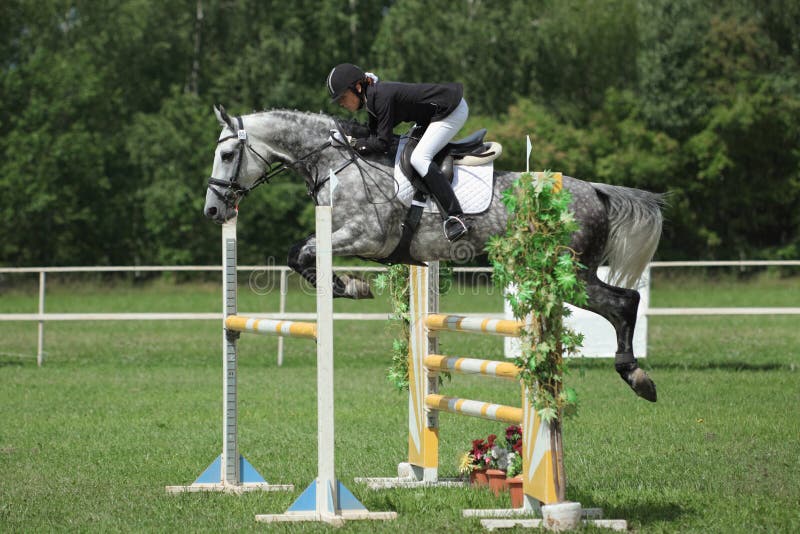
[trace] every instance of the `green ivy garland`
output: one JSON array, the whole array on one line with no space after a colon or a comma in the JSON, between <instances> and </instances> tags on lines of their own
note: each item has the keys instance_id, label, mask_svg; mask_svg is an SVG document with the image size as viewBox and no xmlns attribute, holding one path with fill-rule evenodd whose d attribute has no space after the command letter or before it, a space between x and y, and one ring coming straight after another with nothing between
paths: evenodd
<instances>
[{"instance_id":1,"label":"green ivy garland","mask_svg":"<svg viewBox=\"0 0 800 534\"><path fill-rule=\"evenodd\" d=\"M563 387L563 377L568 371L563 355L576 353L582 343L583 337L564 325L563 320L570 312L562 303L568 301L577 305L585 304L587 297L584 285L577 276L578 269L585 268L578 261L576 253L569 246L572 235L579 227L568 207L572 197L568 191L558 188L551 172L546 171L539 180L529 173L522 174L503 195L502 199L510 215L505 235L492 237L486 247L494 268L493 280L496 286L503 288L514 285L518 291L506 295L516 319L521 320L532 317L530 328L523 330L521 355L514 362L521 369L520 378L530 391L531 402L541 418L546 421L558 420L560 414L571 415L577 413L577 396L573 388Z\"/></svg>"},{"instance_id":2,"label":"green ivy garland","mask_svg":"<svg viewBox=\"0 0 800 534\"><path fill-rule=\"evenodd\" d=\"M408 356L410 329L409 301L410 287L409 269L407 265L398 264L388 267L387 272L378 276L375 282L376 288L382 291L388 291L389 300L393 311L389 321L390 328L394 331L394 338L392 342L391 357L391 363L387 371L387 380L399 391L404 391L409 389L408 368Z\"/></svg>"},{"instance_id":3,"label":"green ivy garland","mask_svg":"<svg viewBox=\"0 0 800 534\"><path fill-rule=\"evenodd\" d=\"M394 330L394 338L392 342L391 363L387 371L387 381L399 391L407 391L409 387L408 363L410 330L410 268L406 265L397 264L389 267L385 273L377 277L375 284L377 289L388 292L390 302L393 310L390 320L390 328ZM445 292L452 277L452 269L440 266L440 291ZM440 373L439 378L441 384L444 378L450 378L449 373Z\"/></svg>"}]
</instances>

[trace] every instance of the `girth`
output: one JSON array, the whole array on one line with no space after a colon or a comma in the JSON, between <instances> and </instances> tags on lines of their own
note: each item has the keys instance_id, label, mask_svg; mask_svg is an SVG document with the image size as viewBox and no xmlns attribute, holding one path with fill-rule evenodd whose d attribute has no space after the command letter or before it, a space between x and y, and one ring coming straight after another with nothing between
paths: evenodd
<instances>
[{"instance_id":1,"label":"girth","mask_svg":"<svg viewBox=\"0 0 800 534\"><path fill-rule=\"evenodd\" d=\"M370 258L370 260L387 265L401 264L421 266L426 266L428 265L412 257L410 250L411 242L419 226L427 200L428 194L418 189L415 192L410 208L406 213L405 219L401 225L401 236L400 240L394 249L387 257L380 259L376 259Z\"/></svg>"}]
</instances>

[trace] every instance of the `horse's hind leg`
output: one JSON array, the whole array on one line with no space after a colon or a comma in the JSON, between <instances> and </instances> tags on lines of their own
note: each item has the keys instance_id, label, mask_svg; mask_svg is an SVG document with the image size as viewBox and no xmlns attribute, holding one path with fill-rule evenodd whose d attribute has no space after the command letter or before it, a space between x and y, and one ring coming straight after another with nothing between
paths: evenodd
<instances>
[{"instance_id":1,"label":"horse's hind leg","mask_svg":"<svg viewBox=\"0 0 800 534\"><path fill-rule=\"evenodd\" d=\"M635 290L616 287L601 282L594 271L585 275L588 300L586 309L602 316L612 324L615 330L618 344L615 359L615 368L620 375L638 395L652 402L656 401L657 397L655 385L645 372L639 368L633 352L633 337L640 297L639 293Z\"/></svg>"}]
</instances>

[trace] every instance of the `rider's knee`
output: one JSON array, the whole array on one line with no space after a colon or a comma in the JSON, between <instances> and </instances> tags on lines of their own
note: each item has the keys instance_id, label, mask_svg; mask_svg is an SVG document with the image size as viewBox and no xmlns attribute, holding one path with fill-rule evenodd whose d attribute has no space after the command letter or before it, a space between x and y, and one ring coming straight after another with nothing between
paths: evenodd
<instances>
[{"instance_id":1,"label":"rider's knee","mask_svg":"<svg viewBox=\"0 0 800 534\"><path fill-rule=\"evenodd\" d=\"M432 160L427 154L422 153L422 151L416 150L411 154L410 161L409 159L411 165L417 172L422 178L428 173L428 169Z\"/></svg>"}]
</instances>

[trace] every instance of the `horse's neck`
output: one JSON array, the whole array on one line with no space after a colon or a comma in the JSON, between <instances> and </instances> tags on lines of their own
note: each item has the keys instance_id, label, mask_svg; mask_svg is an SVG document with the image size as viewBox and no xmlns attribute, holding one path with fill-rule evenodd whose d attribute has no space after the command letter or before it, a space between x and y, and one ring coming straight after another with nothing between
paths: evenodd
<instances>
[{"instance_id":1,"label":"horse's neck","mask_svg":"<svg viewBox=\"0 0 800 534\"><path fill-rule=\"evenodd\" d=\"M321 115L314 115L302 112L277 110L260 113L250 116L250 124L246 124L254 139L264 143L271 155L301 174L309 188L313 188L318 173L309 168L307 164L315 162L319 157L316 153L326 140L325 134L327 130L325 117Z\"/></svg>"},{"instance_id":2,"label":"horse's neck","mask_svg":"<svg viewBox=\"0 0 800 534\"><path fill-rule=\"evenodd\" d=\"M324 116L316 116L300 112L280 111L271 111L258 114L253 116L253 128L255 136L263 141L272 149L277 152L279 157L288 163L302 158L317 148L325 141L326 123Z\"/></svg>"},{"instance_id":3,"label":"horse's neck","mask_svg":"<svg viewBox=\"0 0 800 534\"><path fill-rule=\"evenodd\" d=\"M339 169L347 160L349 156L341 151L330 148L318 151L327 140L327 131L334 127L333 119L329 116L290 111L271 111L253 116L253 134L267 144L286 163L291 163L314 153L307 162L300 162L293 168L303 176L309 189L315 188L315 179L324 182L317 192L317 200L321 203L329 202L330 184L326 179L331 171ZM372 197L377 195L384 198L388 192L394 194L394 183L392 166L380 160L369 159L368 163L358 162L362 172L353 164L348 165L337 175L340 181L356 180L360 186L350 187L351 192L377 188L385 192L381 195L377 190L371 192Z\"/></svg>"}]
</instances>

